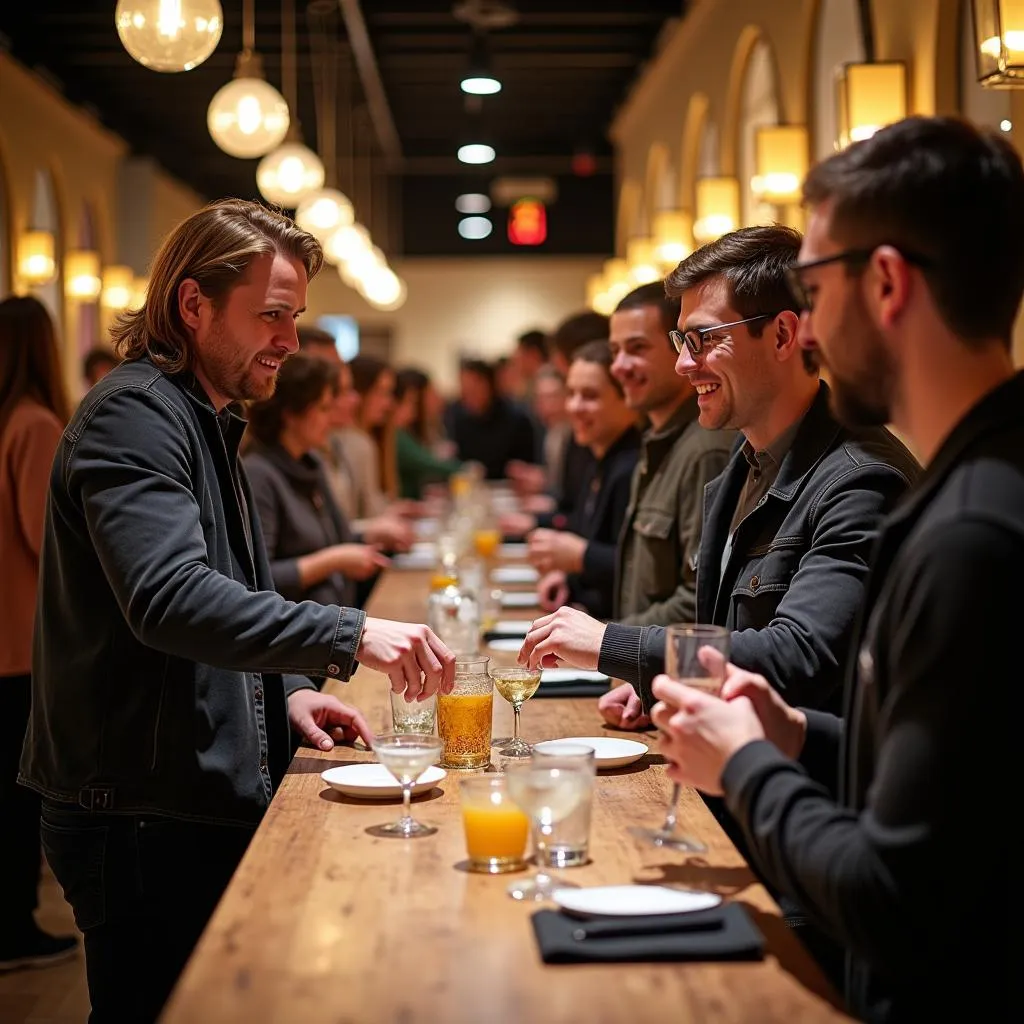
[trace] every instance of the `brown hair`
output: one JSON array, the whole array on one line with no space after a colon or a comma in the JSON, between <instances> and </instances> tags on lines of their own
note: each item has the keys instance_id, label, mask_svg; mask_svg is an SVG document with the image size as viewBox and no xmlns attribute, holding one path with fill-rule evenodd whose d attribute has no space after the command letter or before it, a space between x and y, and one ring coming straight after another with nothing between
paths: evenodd
<instances>
[{"instance_id":1,"label":"brown hair","mask_svg":"<svg viewBox=\"0 0 1024 1024\"><path fill-rule=\"evenodd\" d=\"M681 301L678 293L667 295L665 283L659 281L642 285L627 293L619 302L615 308L615 312L654 306L658 310L661 323L666 335L665 340L667 345L672 346L668 336L669 331L676 329L680 314Z\"/></svg>"},{"instance_id":2,"label":"brown hair","mask_svg":"<svg viewBox=\"0 0 1024 1024\"><path fill-rule=\"evenodd\" d=\"M382 425L369 427L362 424L362 408L359 415L361 428L372 437L376 444L380 477L382 490L390 497L395 498L398 492L398 481L394 434L390 421ZM368 393L382 374L391 369L387 362L371 355L358 354L349 363L355 390L363 397Z\"/></svg>"},{"instance_id":3,"label":"brown hair","mask_svg":"<svg viewBox=\"0 0 1024 1024\"><path fill-rule=\"evenodd\" d=\"M609 317L595 311L588 310L574 314L562 321L551 335L550 346L562 354L566 361L571 361L576 350L585 343L597 340L607 340L609 332Z\"/></svg>"},{"instance_id":4,"label":"brown hair","mask_svg":"<svg viewBox=\"0 0 1024 1024\"><path fill-rule=\"evenodd\" d=\"M181 319L178 304L178 290L183 279L194 278L203 293L220 307L234 288L243 282L254 258L279 253L301 261L310 280L320 271L323 259L321 244L310 234L296 227L290 219L257 203L234 199L213 202L181 222L163 242L153 262L146 300L141 309L120 314L111 331L115 351L122 359L135 360L147 355L165 373L177 373L192 367L192 335Z\"/></svg>"},{"instance_id":5,"label":"brown hair","mask_svg":"<svg viewBox=\"0 0 1024 1024\"><path fill-rule=\"evenodd\" d=\"M267 399L251 403L247 411L250 431L257 440L266 445L273 445L280 441L286 412L298 416L319 401L327 391L337 395L339 367L323 359L300 351L284 361L279 370L274 394Z\"/></svg>"},{"instance_id":6,"label":"brown hair","mask_svg":"<svg viewBox=\"0 0 1024 1024\"><path fill-rule=\"evenodd\" d=\"M33 297L7 297L0 302L0 432L4 428L16 404L24 397L31 397L53 412L64 425L68 422L71 408L63 380L54 324L45 306Z\"/></svg>"},{"instance_id":7,"label":"brown hair","mask_svg":"<svg viewBox=\"0 0 1024 1024\"><path fill-rule=\"evenodd\" d=\"M829 235L843 247L869 250L886 243L917 257L941 319L966 343L1001 338L1008 346L1024 288L1024 170L1020 156L1002 136L950 117L910 117L887 127L811 168L803 187L805 202L814 205L832 201ZM859 273L864 265L847 264L847 274Z\"/></svg>"},{"instance_id":8,"label":"brown hair","mask_svg":"<svg viewBox=\"0 0 1024 1024\"><path fill-rule=\"evenodd\" d=\"M728 285L731 304L742 318L798 310L785 278L785 271L798 257L802 239L800 233L793 229L779 224L740 228L702 246L681 262L665 281L665 291L668 296L676 297L712 278L722 277ZM752 324L750 330L751 335L758 336L764 324Z\"/></svg>"},{"instance_id":9,"label":"brown hair","mask_svg":"<svg viewBox=\"0 0 1024 1024\"><path fill-rule=\"evenodd\" d=\"M572 362L580 361L602 366L609 381L620 397L624 395L622 384L611 374L611 368L613 361L612 349L607 341L593 341L585 344L574 351L572 358Z\"/></svg>"}]
</instances>

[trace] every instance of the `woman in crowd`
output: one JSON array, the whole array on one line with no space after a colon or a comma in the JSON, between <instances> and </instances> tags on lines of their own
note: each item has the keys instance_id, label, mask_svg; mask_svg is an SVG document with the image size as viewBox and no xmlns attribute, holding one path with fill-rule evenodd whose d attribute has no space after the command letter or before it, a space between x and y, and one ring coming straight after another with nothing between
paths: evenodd
<instances>
[{"instance_id":1,"label":"woman in crowd","mask_svg":"<svg viewBox=\"0 0 1024 1024\"><path fill-rule=\"evenodd\" d=\"M396 404L392 419L395 436L395 447L398 479L401 497L418 501L423 497L423 487L429 483L447 480L462 465L458 460L441 458L432 450L436 439L436 415L441 401L426 374L413 367L397 372L395 394Z\"/></svg>"},{"instance_id":2,"label":"woman in crowd","mask_svg":"<svg viewBox=\"0 0 1024 1024\"><path fill-rule=\"evenodd\" d=\"M244 459L259 515L276 590L294 601L309 599L320 603L352 606L356 600L355 581L367 580L389 561L373 546L356 543L351 528L333 498L318 451L324 444L331 425L338 387L338 369L326 361L300 352L284 362L279 372L274 396L249 406L250 440Z\"/></svg>"},{"instance_id":3,"label":"woman in crowd","mask_svg":"<svg viewBox=\"0 0 1024 1024\"><path fill-rule=\"evenodd\" d=\"M611 375L612 354L607 341L589 342L574 353L566 383L566 409L576 443L590 451L593 459L576 498L565 530L536 529L528 535L529 558L542 574L537 591L542 608L549 611L568 603L580 606L597 618L608 618L612 613L617 540L628 507L632 475L639 454L640 437L635 414L626 404L620 384Z\"/></svg>"},{"instance_id":4,"label":"woman in crowd","mask_svg":"<svg viewBox=\"0 0 1024 1024\"><path fill-rule=\"evenodd\" d=\"M0 970L22 966L40 966L67 958L76 950L75 938L51 936L41 930L34 921L41 867L40 795L15 781L30 710L32 639L40 551L51 464L70 410L64 387L53 323L45 307L33 297L12 297L0 301L0 563L3 567L3 583L0 587L0 820L4 836L0 842Z\"/></svg>"}]
</instances>

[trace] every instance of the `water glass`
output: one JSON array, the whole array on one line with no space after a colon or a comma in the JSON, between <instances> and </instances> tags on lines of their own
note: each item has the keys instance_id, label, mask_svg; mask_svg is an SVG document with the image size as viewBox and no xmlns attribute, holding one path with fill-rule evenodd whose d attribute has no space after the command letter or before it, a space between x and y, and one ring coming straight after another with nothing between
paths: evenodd
<instances>
[{"instance_id":1,"label":"water glass","mask_svg":"<svg viewBox=\"0 0 1024 1024\"><path fill-rule=\"evenodd\" d=\"M436 693L424 700L407 701L404 693L395 693L392 689L390 699L393 731L397 733L409 733L434 734L436 725L437 699Z\"/></svg>"},{"instance_id":2,"label":"water glass","mask_svg":"<svg viewBox=\"0 0 1024 1024\"><path fill-rule=\"evenodd\" d=\"M569 867L585 865L589 860L589 841L596 769L596 754L593 748L580 743L554 740L533 744L531 762L543 768L561 768L580 772L585 776L579 805L569 816L552 824L548 832L535 837L535 847L538 863L551 867Z\"/></svg>"},{"instance_id":3,"label":"water glass","mask_svg":"<svg viewBox=\"0 0 1024 1024\"><path fill-rule=\"evenodd\" d=\"M470 870L483 873L496 874L519 870L526 866L525 856L529 832L529 819L509 797L506 776L498 774L483 774L461 778L459 786L460 798Z\"/></svg>"}]
</instances>

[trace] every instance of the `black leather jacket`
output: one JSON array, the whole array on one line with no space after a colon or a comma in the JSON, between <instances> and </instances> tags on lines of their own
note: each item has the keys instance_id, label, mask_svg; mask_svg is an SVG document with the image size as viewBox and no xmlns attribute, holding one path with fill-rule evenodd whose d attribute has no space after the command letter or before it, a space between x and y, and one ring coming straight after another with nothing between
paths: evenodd
<instances>
[{"instance_id":1,"label":"black leather jacket","mask_svg":"<svg viewBox=\"0 0 1024 1024\"><path fill-rule=\"evenodd\" d=\"M763 674L791 704L838 711L846 657L857 610L861 603L872 545L884 515L892 509L921 470L913 456L892 434L881 428L852 431L841 426L828 411L828 388L824 383L798 429L773 485L756 508L739 523L724 576L720 566L731 522L748 470L739 439L725 472L705 487L704 520L697 575L697 622L718 624L732 630L730 659L739 666ZM637 685L646 710L652 705L650 682L664 667L664 627L608 625L599 659L602 671Z\"/></svg>"},{"instance_id":2,"label":"black leather jacket","mask_svg":"<svg viewBox=\"0 0 1024 1024\"><path fill-rule=\"evenodd\" d=\"M227 410L219 415L190 374L169 378L146 359L120 365L87 394L64 433L53 465L42 552L34 642L32 711L21 766L21 781L49 798L107 812L153 812L209 821L258 822L290 757L285 694L313 685L308 676L350 676L364 621L362 611L287 600L275 593L251 494L237 456L245 421Z\"/></svg>"}]
</instances>

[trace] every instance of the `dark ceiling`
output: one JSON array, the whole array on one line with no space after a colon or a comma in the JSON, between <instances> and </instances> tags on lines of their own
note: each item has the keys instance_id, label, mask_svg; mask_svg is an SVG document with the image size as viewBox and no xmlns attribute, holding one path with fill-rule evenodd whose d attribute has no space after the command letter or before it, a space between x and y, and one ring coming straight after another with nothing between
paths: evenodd
<instances>
[{"instance_id":1,"label":"dark ceiling","mask_svg":"<svg viewBox=\"0 0 1024 1024\"><path fill-rule=\"evenodd\" d=\"M460 3L399 0L295 0L299 117L306 143L318 148L312 52L323 52L311 39L334 39L339 53L336 136L338 185L354 199L358 215L390 256L449 255L524 252L507 241L503 209L491 212L496 227L490 238L472 243L459 237L454 199L462 191L487 191L494 178L547 176L556 180L557 198L548 211L548 240L531 251L566 254L609 253L613 246L612 152L606 128L668 21L682 14L682 0L634 0L614 3L589 0L464 0ZM129 142L134 153L149 155L208 199L228 195L256 198L255 160L239 160L222 153L207 135L206 111L210 98L231 76L242 41L242 0L223 0L225 27L216 52L195 70L176 74L155 73L134 62L122 47L114 26L115 0L40 0L0 5L0 29L13 56L44 74L72 101L82 105ZM486 32L494 69L504 86L499 94L468 101L458 86L474 31L457 9L468 7L498 13L511 7L515 23ZM256 0L256 45L269 81L281 88L282 4L277 0ZM455 152L467 136L483 134L499 154L493 164L477 168L458 163ZM578 174L580 153L592 156L590 173ZM380 91L368 86L367 71L379 74Z\"/></svg>"}]
</instances>

